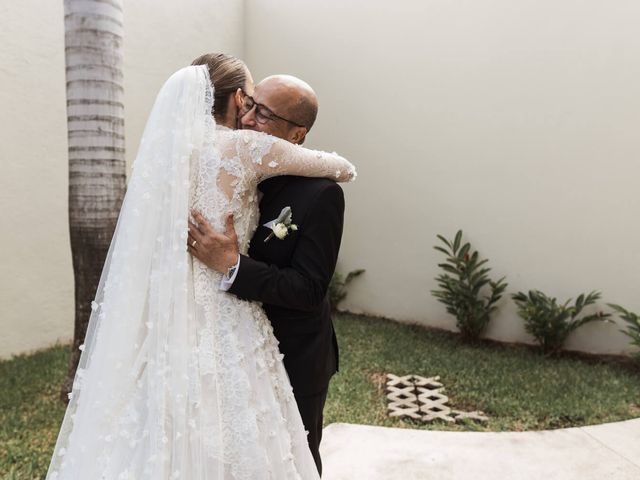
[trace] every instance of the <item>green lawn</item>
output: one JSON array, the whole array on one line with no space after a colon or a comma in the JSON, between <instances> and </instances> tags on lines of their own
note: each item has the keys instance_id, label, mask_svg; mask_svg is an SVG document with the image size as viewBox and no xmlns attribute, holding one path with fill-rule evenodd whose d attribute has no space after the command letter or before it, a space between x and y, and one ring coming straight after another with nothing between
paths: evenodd
<instances>
[{"instance_id":1,"label":"green lawn","mask_svg":"<svg viewBox=\"0 0 640 480\"><path fill-rule=\"evenodd\" d=\"M64 414L64 406L59 400L59 389L67 368L69 346L52 348L29 356L22 356L0 363L0 479L35 479L44 478L62 418Z\"/></svg>"},{"instance_id":2,"label":"green lawn","mask_svg":"<svg viewBox=\"0 0 640 480\"><path fill-rule=\"evenodd\" d=\"M546 358L530 348L484 343L474 346L462 343L457 335L414 326L402 325L382 319L342 314L335 322L341 350L341 371L332 381L324 423L342 422L443 430L471 430L510 431L549 429L602 423L640 417L640 372L628 364L582 359L575 355L567 355L556 358ZM452 407L461 410L482 410L491 418L487 425L451 425L439 422L431 425L424 425L408 421L387 418L384 391L385 373L400 375L416 374L427 377L439 375Z\"/></svg>"},{"instance_id":3,"label":"green lawn","mask_svg":"<svg viewBox=\"0 0 640 480\"><path fill-rule=\"evenodd\" d=\"M325 423L344 422L416 428L446 429L517 430L566 427L622 420L640 416L640 373L619 364L589 361L569 356L547 359L529 349L488 345L469 346L461 343L455 335L394 323L386 320L341 314L335 321L341 349L341 372L333 379L326 409ZM56 347L28 356L22 356L0 363L0 479L35 479L44 477L64 409L58 398L58 390L67 365L68 347ZM453 407L463 410L483 410L492 418L487 426L435 424L428 426L386 418L383 389L385 373L440 376Z\"/></svg>"}]
</instances>

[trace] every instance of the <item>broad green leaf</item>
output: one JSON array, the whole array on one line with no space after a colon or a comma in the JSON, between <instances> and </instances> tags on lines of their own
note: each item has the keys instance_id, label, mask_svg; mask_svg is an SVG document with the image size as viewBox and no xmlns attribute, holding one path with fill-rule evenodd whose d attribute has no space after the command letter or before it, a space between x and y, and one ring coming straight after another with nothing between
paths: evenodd
<instances>
[{"instance_id":1,"label":"broad green leaf","mask_svg":"<svg viewBox=\"0 0 640 480\"><path fill-rule=\"evenodd\" d=\"M462 237L462 230L459 230L456 234L454 241L453 247L453 251L455 255L460 246L461 241Z\"/></svg>"},{"instance_id":2,"label":"broad green leaf","mask_svg":"<svg viewBox=\"0 0 640 480\"><path fill-rule=\"evenodd\" d=\"M436 246L434 246L434 250L435 249L443 253L448 256L451 253L448 251L442 247Z\"/></svg>"},{"instance_id":3,"label":"broad green leaf","mask_svg":"<svg viewBox=\"0 0 640 480\"><path fill-rule=\"evenodd\" d=\"M437 237L438 238L443 242L449 247L452 248L452 246L450 242L443 236L438 234Z\"/></svg>"},{"instance_id":4,"label":"broad green leaf","mask_svg":"<svg viewBox=\"0 0 640 480\"><path fill-rule=\"evenodd\" d=\"M459 251L457 255L458 258L463 259L469 250L471 246L469 243L465 243Z\"/></svg>"}]
</instances>

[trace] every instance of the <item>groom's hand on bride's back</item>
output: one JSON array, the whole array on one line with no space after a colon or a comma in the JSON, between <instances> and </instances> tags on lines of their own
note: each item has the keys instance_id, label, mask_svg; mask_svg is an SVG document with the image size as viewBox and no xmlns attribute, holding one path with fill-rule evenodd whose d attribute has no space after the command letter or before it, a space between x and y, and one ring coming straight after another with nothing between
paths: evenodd
<instances>
[{"instance_id":1,"label":"groom's hand on bride's back","mask_svg":"<svg viewBox=\"0 0 640 480\"><path fill-rule=\"evenodd\" d=\"M187 246L189 253L210 268L221 273L226 273L229 269L237 263L239 252L237 236L235 230L233 217L232 213L226 216L225 234L216 232L210 224L202 214L196 210L192 210L192 216L196 223L189 221L189 228Z\"/></svg>"}]
</instances>

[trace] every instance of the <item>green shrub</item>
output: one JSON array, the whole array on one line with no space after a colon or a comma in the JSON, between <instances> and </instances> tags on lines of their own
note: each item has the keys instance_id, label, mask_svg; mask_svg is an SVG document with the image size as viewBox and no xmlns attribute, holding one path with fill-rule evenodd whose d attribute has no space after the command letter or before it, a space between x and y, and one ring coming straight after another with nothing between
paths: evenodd
<instances>
[{"instance_id":1,"label":"green shrub","mask_svg":"<svg viewBox=\"0 0 640 480\"><path fill-rule=\"evenodd\" d=\"M594 321L607 321L610 314L601 311L578 318L584 307L596 303L600 298L600 293L594 291L587 295L581 294L576 300L574 304L570 306L571 298L563 304L558 304L556 298L551 298L537 290L532 290L527 294L520 292L511 296L517 305L519 315L525 320L525 330L533 336L545 354L554 354L560 351L568 335L584 324Z\"/></svg>"},{"instance_id":2,"label":"green shrub","mask_svg":"<svg viewBox=\"0 0 640 480\"><path fill-rule=\"evenodd\" d=\"M461 244L463 231L459 230L452 243L440 235L436 235L446 247L437 246L433 247L447 256L445 262L437 265L446 272L435 277L440 289L431 292L438 300L446 306L447 312L455 316L460 333L465 340L477 340L485 330L490 320L490 315L496 308L496 303L501 297L508 284L504 282L504 277L496 282L492 281L488 275L491 269L485 266L487 259L479 260L478 251L471 252L471 243ZM489 294L485 294L488 288Z\"/></svg>"},{"instance_id":3,"label":"green shrub","mask_svg":"<svg viewBox=\"0 0 640 480\"><path fill-rule=\"evenodd\" d=\"M613 304L608 304L608 306L614 309L627 324L627 329L620 331L631 338L631 344L640 347L640 315L629 311L619 305ZM636 355L637 360L640 361L640 351Z\"/></svg>"},{"instance_id":4,"label":"green shrub","mask_svg":"<svg viewBox=\"0 0 640 480\"><path fill-rule=\"evenodd\" d=\"M344 276L336 271L332 277L329 286L329 298L332 310L336 310L339 303L345 299L347 295L347 286L355 277L359 276L366 271L363 269L358 269L348 273L345 278Z\"/></svg>"}]
</instances>

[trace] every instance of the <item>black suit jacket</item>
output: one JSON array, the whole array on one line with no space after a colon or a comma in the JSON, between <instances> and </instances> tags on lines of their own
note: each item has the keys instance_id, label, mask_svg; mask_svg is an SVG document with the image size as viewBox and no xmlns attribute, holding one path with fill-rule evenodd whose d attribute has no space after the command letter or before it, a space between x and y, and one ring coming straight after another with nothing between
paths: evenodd
<instances>
[{"instance_id":1,"label":"black suit jacket","mask_svg":"<svg viewBox=\"0 0 640 480\"><path fill-rule=\"evenodd\" d=\"M330 313L330 306L327 294L328 286L335 269L343 228L344 200L343 191L337 183L326 179L285 176L267 180L258 185L263 194L260 204L259 225L250 243L249 256L241 256L238 273L229 291L241 298L261 302L273 327L295 395L312 395L327 388L330 378L338 370L338 349ZM263 241L271 231L262 225L277 217L286 205L292 208L292 220L299 228L281 240L274 236L268 242Z\"/></svg>"}]
</instances>

